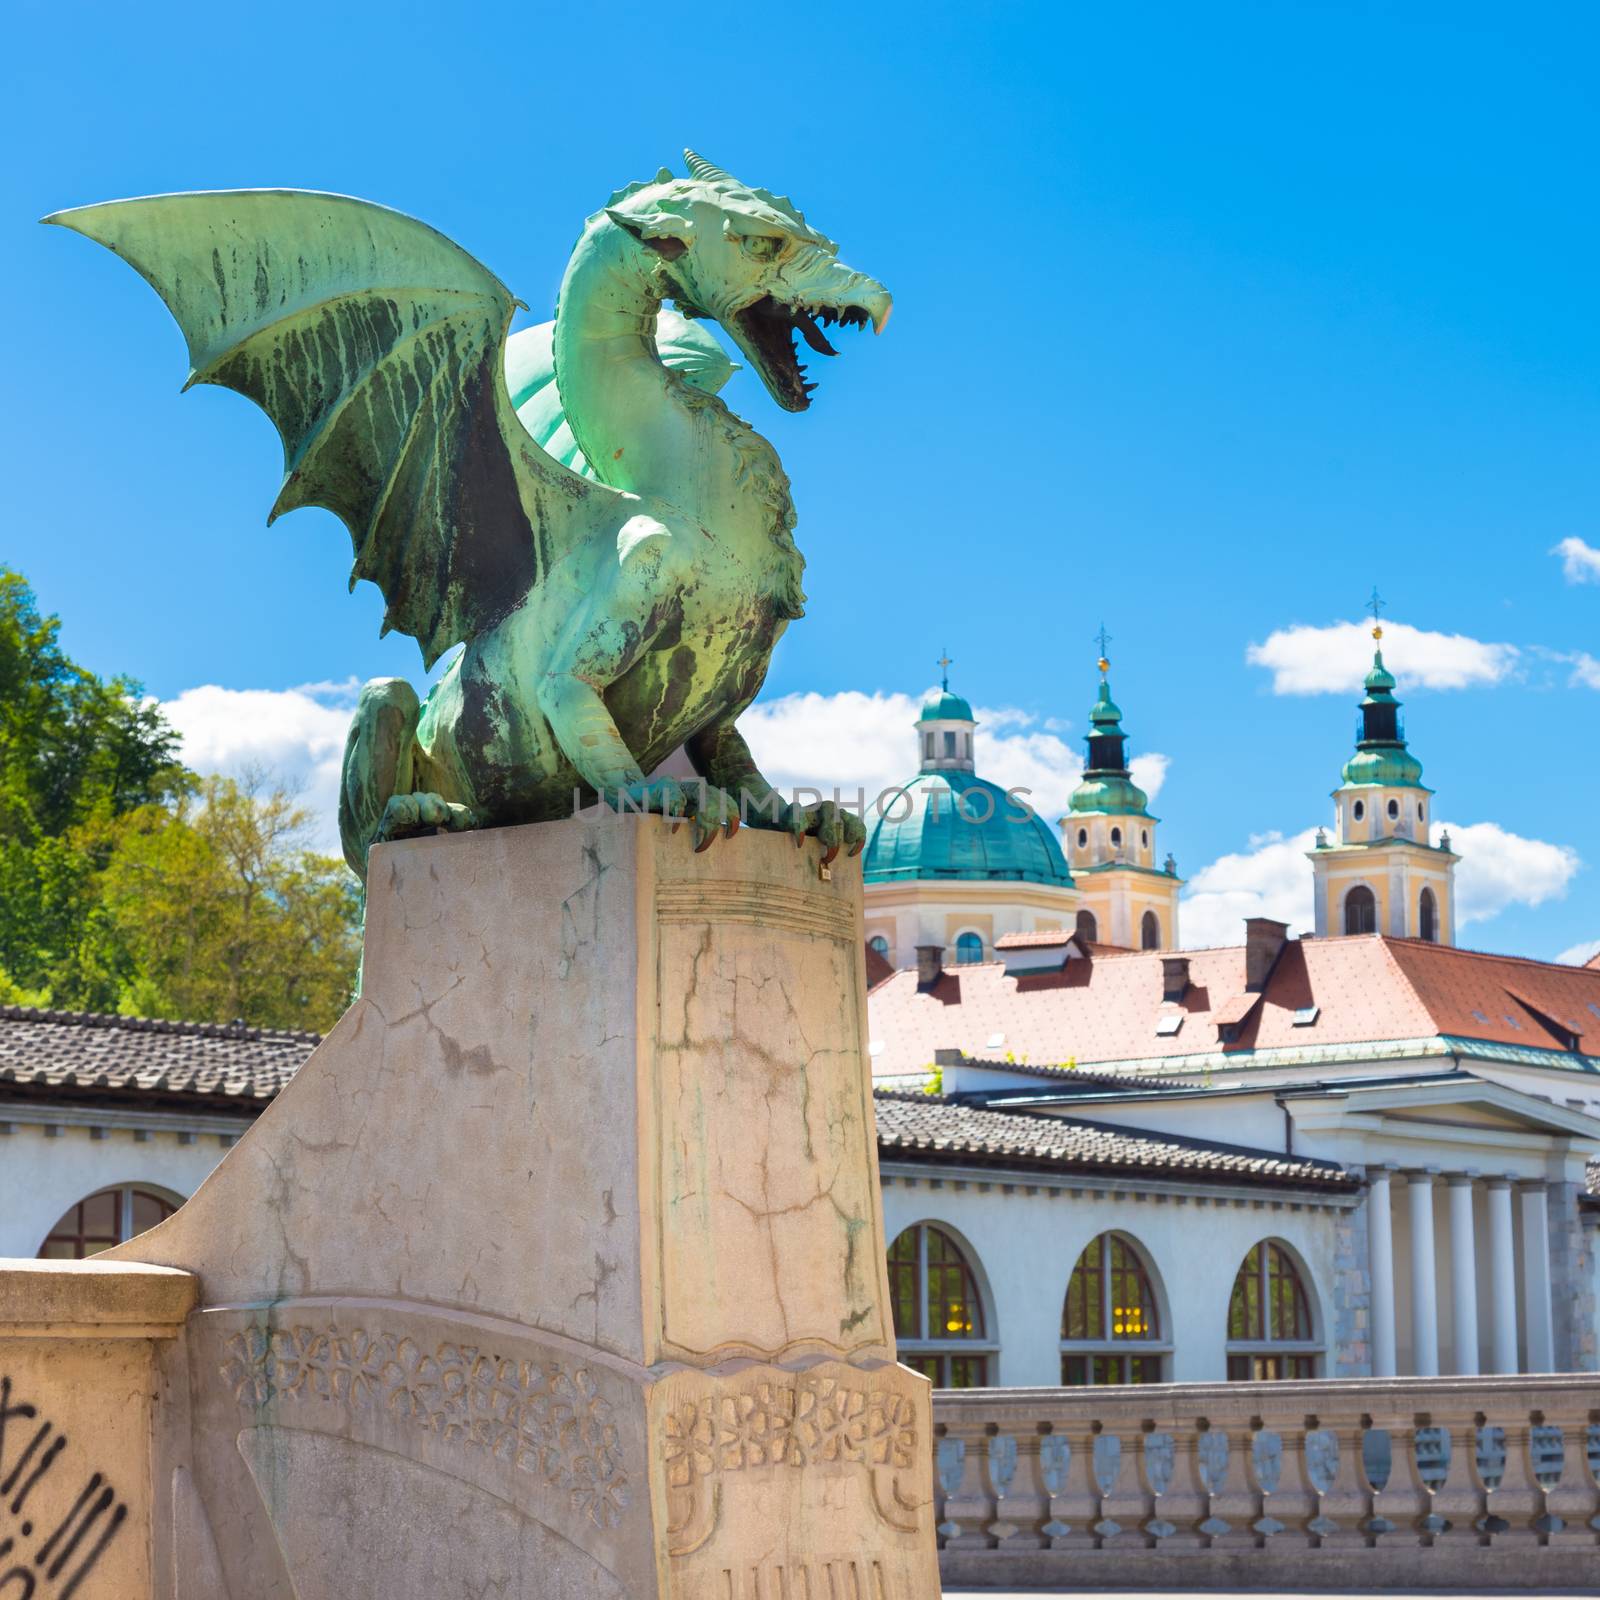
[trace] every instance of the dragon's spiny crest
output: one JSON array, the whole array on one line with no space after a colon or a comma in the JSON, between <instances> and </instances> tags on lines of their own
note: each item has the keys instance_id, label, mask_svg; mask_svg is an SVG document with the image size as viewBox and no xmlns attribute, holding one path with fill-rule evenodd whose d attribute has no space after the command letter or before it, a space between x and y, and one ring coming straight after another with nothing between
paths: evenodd
<instances>
[{"instance_id":1,"label":"dragon's spiny crest","mask_svg":"<svg viewBox=\"0 0 1600 1600\"><path fill-rule=\"evenodd\" d=\"M690 176L684 181L663 166L652 179L632 182L613 192L599 216L610 212L646 191L668 188L669 193L656 201L657 214L682 214L697 192L710 188L728 211L743 215L753 222L774 222L830 255L838 253L836 244L808 224L803 214L789 197L776 195L764 188L753 187L706 161L691 149L684 152Z\"/></svg>"},{"instance_id":2,"label":"dragon's spiny crest","mask_svg":"<svg viewBox=\"0 0 1600 1600\"><path fill-rule=\"evenodd\" d=\"M726 171L708 162L691 149L686 148L683 155L691 177L711 185L721 194L736 204L746 196L767 206L792 221L811 242L818 243L832 251L836 249L833 243L808 225L802 213L787 196L778 196L763 188L747 185Z\"/></svg>"}]
</instances>

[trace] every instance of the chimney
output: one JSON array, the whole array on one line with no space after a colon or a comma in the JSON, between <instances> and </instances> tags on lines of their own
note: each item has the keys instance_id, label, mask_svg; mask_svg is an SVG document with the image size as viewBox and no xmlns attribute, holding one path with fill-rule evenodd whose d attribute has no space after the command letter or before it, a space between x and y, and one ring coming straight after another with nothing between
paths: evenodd
<instances>
[{"instance_id":1,"label":"chimney","mask_svg":"<svg viewBox=\"0 0 1600 1600\"><path fill-rule=\"evenodd\" d=\"M917 986L920 991L932 988L938 981L942 973L942 965L944 950L943 945L919 944L916 948L918 977Z\"/></svg>"},{"instance_id":2,"label":"chimney","mask_svg":"<svg viewBox=\"0 0 1600 1600\"><path fill-rule=\"evenodd\" d=\"M1189 957L1182 955L1173 955L1162 958L1163 990L1163 1002L1175 1002L1182 1000L1189 985Z\"/></svg>"},{"instance_id":3,"label":"chimney","mask_svg":"<svg viewBox=\"0 0 1600 1600\"><path fill-rule=\"evenodd\" d=\"M1246 992L1259 992L1263 987L1287 939L1287 924L1264 917L1246 918Z\"/></svg>"}]
</instances>

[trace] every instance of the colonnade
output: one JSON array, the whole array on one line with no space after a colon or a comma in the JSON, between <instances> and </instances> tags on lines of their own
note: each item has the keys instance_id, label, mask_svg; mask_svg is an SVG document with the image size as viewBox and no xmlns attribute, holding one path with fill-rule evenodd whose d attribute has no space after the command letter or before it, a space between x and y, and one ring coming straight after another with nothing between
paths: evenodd
<instances>
[{"instance_id":1,"label":"colonnade","mask_svg":"<svg viewBox=\"0 0 1600 1600\"><path fill-rule=\"evenodd\" d=\"M1548 1194L1546 1182L1467 1172L1442 1174L1435 1168L1402 1170L1376 1165L1368 1168L1368 1207L1372 1369L1375 1377L1397 1375L1393 1177L1404 1177L1409 1250L1412 1374L1436 1376L1441 1370L1434 1198L1441 1180L1448 1186L1447 1211L1451 1290L1451 1339L1454 1375L1476 1375L1480 1373L1479 1271L1486 1271L1489 1285L1489 1373L1518 1373L1518 1303L1524 1307L1527 1372L1546 1373L1554 1368ZM1478 1240L1474 1193L1480 1185L1486 1197L1487 1241ZM1522 1244L1519 1286L1512 1194L1520 1214Z\"/></svg>"}]
</instances>

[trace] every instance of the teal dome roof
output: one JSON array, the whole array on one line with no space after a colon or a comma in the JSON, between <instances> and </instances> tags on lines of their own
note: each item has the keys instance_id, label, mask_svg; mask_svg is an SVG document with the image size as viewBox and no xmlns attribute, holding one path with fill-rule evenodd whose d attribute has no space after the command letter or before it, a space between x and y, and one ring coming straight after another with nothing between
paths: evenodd
<instances>
[{"instance_id":1,"label":"teal dome roof","mask_svg":"<svg viewBox=\"0 0 1600 1600\"><path fill-rule=\"evenodd\" d=\"M1396 680L1386 667L1380 649L1374 652L1373 664L1364 681L1366 692L1359 709L1356 751L1342 768L1343 784L1422 788L1422 764L1408 749L1400 713L1401 704L1394 695Z\"/></svg>"},{"instance_id":2,"label":"teal dome roof","mask_svg":"<svg viewBox=\"0 0 1600 1600\"><path fill-rule=\"evenodd\" d=\"M970 704L964 698L945 690L924 705L918 719L918 723L937 720L956 720L975 721Z\"/></svg>"},{"instance_id":3,"label":"teal dome roof","mask_svg":"<svg viewBox=\"0 0 1600 1600\"><path fill-rule=\"evenodd\" d=\"M1345 785L1373 785L1387 787L1422 787L1422 763L1403 745L1359 749L1344 765L1342 774Z\"/></svg>"},{"instance_id":4,"label":"teal dome roof","mask_svg":"<svg viewBox=\"0 0 1600 1600\"><path fill-rule=\"evenodd\" d=\"M1102 677L1096 701L1089 714L1090 731L1086 738L1088 752L1084 777L1069 798L1069 811L1076 813L1102 813L1148 817L1148 795L1131 780L1126 753L1127 736L1121 725L1122 712L1111 696L1108 680Z\"/></svg>"},{"instance_id":5,"label":"teal dome roof","mask_svg":"<svg viewBox=\"0 0 1600 1600\"><path fill-rule=\"evenodd\" d=\"M1011 801L1002 787L959 769L921 773L884 805L884 813L873 829L862 860L866 883L940 879L1026 882L1066 888L1074 883L1053 829L1037 813L1018 820L1019 801Z\"/></svg>"},{"instance_id":6,"label":"teal dome roof","mask_svg":"<svg viewBox=\"0 0 1600 1600\"><path fill-rule=\"evenodd\" d=\"M1073 791L1069 801L1069 810L1075 813L1104 813L1148 817L1148 795L1127 776L1112 773L1086 776Z\"/></svg>"}]
</instances>

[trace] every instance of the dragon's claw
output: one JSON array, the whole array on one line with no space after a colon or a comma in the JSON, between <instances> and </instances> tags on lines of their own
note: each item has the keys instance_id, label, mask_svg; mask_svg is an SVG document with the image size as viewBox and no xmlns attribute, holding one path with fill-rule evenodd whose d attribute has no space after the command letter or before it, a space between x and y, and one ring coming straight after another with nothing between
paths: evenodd
<instances>
[{"instance_id":1,"label":"dragon's claw","mask_svg":"<svg viewBox=\"0 0 1600 1600\"><path fill-rule=\"evenodd\" d=\"M392 795L387 802L373 839L374 843L386 842L422 833L437 831L468 831L478 826L478 819L470 807L448 801L433 792L415 792Z\"/></svg>"},{"instance_id":2,"label":"dragon's claw","mask_svg":"<svg viewBox=\"0 0 1600 1600\"><path fill-rule=\"evenodd\" d=\"M867 829L864 820L835 801L823 801L804 806L792 803L787 806L780 826L791 834L798 846L806 836L814 836L824 845L823 862L830 863L846 848L850 857L859 855L867 842Z\"/></svg>"},{"instance_id":3,"label":"dragon's claw","mask_svg":"<svg viewBox=\"0 0 1600 1600\"><path fill-rule=\"evenodd\" d=\"M723 790L706 784L683 783L671 778L658 778L627 785L611 801L615 810L656 813L672 819L688 818L692 825L696 852L706 850L719 834L730 839L740 826L738 802Z\"/></svg>"}]
</instances>

